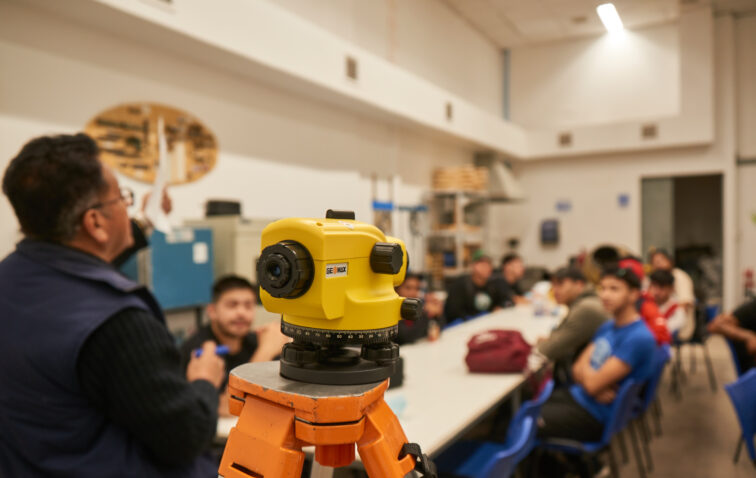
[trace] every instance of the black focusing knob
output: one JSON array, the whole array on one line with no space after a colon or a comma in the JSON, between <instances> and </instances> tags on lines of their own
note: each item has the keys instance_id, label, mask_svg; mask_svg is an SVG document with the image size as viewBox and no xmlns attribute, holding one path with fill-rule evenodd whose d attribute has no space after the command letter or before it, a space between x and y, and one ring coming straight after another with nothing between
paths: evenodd
<instances>
[{"instance_id":1,"label":"black focusing knob","mask_svg":"<svg viewBox=\"0 0 756 478\"><path fill-rule=\"evenodd\" d=\"M385 343L387 344L363 345L361 351L361 357L366 360L375 362L380 365L389 364L397 360L399 356L399 346L394 343Z\"/></svg>"},{"instance_id":2,"label":"black focusing knob","mask_svg":"<svg viewBox=\"0 0 756 478\"><path fill-rule=\"evenodd\" d=\"M402 303L400 309L400 315L402 319L412 321L418 320L420 318L423 305L422 300L413 298L405 298Z\"/></svg>"},{"instance_id":3,"label":"black focusing knob","mask_svg":"<svg viewBox=\"0 0 756 478\"><path fill-rule=\"evenodd\" d=\"M288 343L283 346L281 355L281 359L288 362L303 364L316 362L318 355L318 348L304 346L294 343Z\"/></svg>"},{"instance_id":4,"label":"black focusing knob","mask_svg":"<svg viewBox=\"0 0 756 478\"><path fill-rule=\"evenodd\" d=\"M371 269L376 273L394 275L400 272L403 264L403 253L401 245L397 243L389 243L377 242L371 251L370 260Z\"/></svg>"}]
</instances>

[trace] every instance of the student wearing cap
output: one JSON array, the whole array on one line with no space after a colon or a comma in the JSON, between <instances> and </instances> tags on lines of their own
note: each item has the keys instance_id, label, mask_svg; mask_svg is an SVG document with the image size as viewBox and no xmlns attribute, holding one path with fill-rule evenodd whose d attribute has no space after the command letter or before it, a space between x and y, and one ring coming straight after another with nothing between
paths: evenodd
<instances>
[{"instance_id":1,"label":"student wearing cap","mask_svg":"<svg viewBox=\"0 0 756 478\"><path fill-rule=\"evenodd\" d=\"M538 437L543 438L562 438L583 441L596 441L600 438L609 419L611 405L619 388L626 380L633 379L637 384L647 381L653 373L651 360L656 346L655 339L639 316L635 306L640 296L640 279L631 269L607 269L602 276L599 293L603 306L612 319L604 323L596 332L591 343L586 347L572 367L573 378L575 383L568 388L557 389L543 406L538 423Z\"/></svg>"},{"instance_id":2,"label":"student wearing cap","mask_svg":"<svg viewBox=\"0 0 756 478\"><path fill-rule=\"evenodd\" d=\"M459 319L465 319L502 308L514 305L513 297L507 290L501 278L493 276L493 266L491 258L479 249L473 255L470 275L466 274L456 279L448 289L446 303L444 309L444 315L448 321Z\"/></svg>"},{"instance_id":3,"label":"student wearing cap","mask_svg":"<svg viewBox=\"0 0 756 478\"><path fill-rule=\"evenodd\" d=\"M687 340L691 338L695 329L695 321L687 314L685 309L680 303L674 291L674 286L675 278L671 272L662 268L653 272L649 277L650 281L648 290L648 294L653 298L659 309L660 314L666 319L668 330L680 340Z\"/></svg>"},{"instance_id":4,"label":"student wearing cap","mask_svg":"<svg viewBox=\"0 0 756 478\"><path fill-rule=\"evenodd\" d=\"M245 363L254 362L270 361L280 354L283 345L291 340L281 333L278 321L253 329L257 293L255 287L246 279L231 274L217 279L212 288L212 303L207 306L206 311L210 323L202 327L183 342L181 349L183 367L188 365L195 350L209 342L214 346L223 346L227 349L222 356L225 363L225 378L221 386L221 397L218 410L220 416L230 416L226 386L229 372L234 368Z\"/></svg>"},{"instance_id":5,"label":"student wearing cap","mask_svg":"<svg viewBox=\"0 0 756 478\"><path fill-rule=\"evenodd\" d=\"M517 253L512 252L507 254L502 258L501 267L501 274L507 293L512 299L515 304L525 304L529 302L524 296L525 291L522 289L521 281L524 276L525 268L523 260Z\"/></svg>"},{"instance_id":6,"label":"student wearing cap","mask_svg":"<svg viewBox=\"0 0 756 478\"><path fill-rule=\"evenodd\" d=\"M590 342L597 330L608 319L607 314L599 298L592 287L588 285L583 272L574 267L564 267L557 270L552 277L552 290L557 303L567 306L569 310L567 315L557 328L547 338L539 340L531 353L528 363L531 368L539 368L545 360L555 361L555 370L561 374L563 381L569 377L569 371L573 362L586 345Z\"/></svg>"},{"instance_id":7,"label":"student wearing cap","mask_svg":"<svg viewBox=\"0 0 756 478\"><path fill-rule=\"evenodd\" d=\"M440 328L443 324L443 303L438 298L431 294L423 294L422 289L423 277L419 274L408 272L405 277L404 282L395 290L400 297L423 299L423 311L419 319L412 321L401 319L398 324L398 334L394 342L400 345L411 343L426 338L433 340L437 339L440 333Z\"/></svg>"}]
</instances>

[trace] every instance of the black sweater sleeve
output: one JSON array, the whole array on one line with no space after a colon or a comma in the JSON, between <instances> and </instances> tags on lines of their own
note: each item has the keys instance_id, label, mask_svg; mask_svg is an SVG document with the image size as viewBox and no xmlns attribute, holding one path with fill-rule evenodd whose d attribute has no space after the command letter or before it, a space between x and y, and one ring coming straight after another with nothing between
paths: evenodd
<instances>
[{"instance_id":1,"label":"black sweater sleeve","mask_svg":"<svg viewBox=\"0 0 756 478\"><path fill-rule=\"evenodd\" d=\"M467 303L468 302L471 288L466 282L468 280L467 276L462 276L453 281L447 290L447 297L444 309L444 315L448 321L453 321L462 318L466 318L469 314Z\"/></svg>"},{"instance_id":2,"label":"black sweater sleeve","mask_svg":"<svg viewBox=\"0 0 756 478\"><path fill-rule=\"evenodd\" d=\"M167 328L146 311L130 308L117 313L104 322L85 342L77 361L77 370L82 390L95 407L103 411L108 418L125 429L150 452L154 460L165 465L180 465L189 463L209 446L216 432L218 395L216 388L209 381L199 380L189 383L180 369L180 355Z\"/></svg>"}]
</instances>

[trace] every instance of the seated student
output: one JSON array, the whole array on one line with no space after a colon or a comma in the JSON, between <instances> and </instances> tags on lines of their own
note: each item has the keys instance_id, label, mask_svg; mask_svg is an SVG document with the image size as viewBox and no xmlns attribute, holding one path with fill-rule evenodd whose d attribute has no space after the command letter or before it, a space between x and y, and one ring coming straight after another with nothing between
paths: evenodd
<instances>
[{"instance_id":1,"label":"seated student","mask_svg":"<svg viewBox=\"0 0 756 478\"><path fill-rule=\"evenodd\" d=\"M675 278L670 271L661 269L653 272L650 276L650 282L648 292L657 305L661 314L667 321L667 327L670 332L677 335L678 340L689 340L695 329L695 321L690 318L686 312L685 308L679 304L677 297L674 291L674 284Z\"/></svg>"},{"instance_id":2,"label":"seated student","mask_svg":"<svg viewBox=\"0 0 756 478\"><path fill-rule=\"evenodd\" d=\"M630 269L608 269L602 274L600 295L604 308L614 318L601 325L590 343L575 362L572 370L575 383L568 388L557 389L543 406L538 423L538 437L543 438L562 438L583 441L594 441L600 439L618 389L626 379L632 379L639 383L648 380L653 373L651 359L656 346L655 339L638 315L635 305L640 295L640 278Z\"/></svg>"},{"instance_id":3,"label":"seated student","mask_svg":"<svg viewBox=\"0 0 756 478\"><path fill-rule=\"evenodd\" d=\"M708 325L708 330L712 333L720 334L732 341L742 370L746 371L756 366L756 299L751 299L730 313L725 313L718 316Z\"/></svg>"},{"instance_id":4,"label":"seated student","mask_svg":"<svg viewBox=\"0 0 756 478\"><path fill-rule=\"evenodd\" d=\"M665 270L671 272L674 278L674 290L677 301L679 307L683 308L688 318L686 323L695 328L695 307L696 299L694 291L694 285L690 276L684 271L674 266L674 261L668 252L663 249L656 249L650 256L650 263L652 271L661 270ZM693 335L694 330L690 330L689 336L686 329L685 335L689 337Z\"/></svg>"},{"instance_id":5,"label":"seated student","mask_svg":"<svg viewBox=\"0 0 756 478\"><path fill-rule=\"evenodd\" d=\"M659 345L671 343L671 335L667 327L667 321L662 315L656 303L648 293L642 291L638 300L636 307L641 317L651 331ZM638 258L630 256L620 260L618 266L621 268L627 268L631 270L642 283L644 278L643 266Z\"/></svg>"},{"instance_id":6,"label":"seated student","mask_svg":"<svg viewBox=\"0 0 756 478\"><path fill-rule=\"evenodd\" d=\"M501 273L504 283L508 292L515 304L524 304L529 302L524 296L525 291L523 290L520 282L524 275L525 269L523 260L517 253L508 253L502 258L501 267Z\"/></svg>"},{"instance_id":7,"label":"seated student","mask_svg":"<svg viewBox=\"0 0 756 478\"><path fill-rule=\"evenodd\" d=\"M256 290L250 282L241 277L230 275L218 278L212 288L212 303L208 305L206 311L211 323L199 329L181 345L182 363L187 364L194 350L201 348L205 342L210 341L228 347L229 353L223 356L226 366L226 374L235 367L248 362L270 361L280 354L284 344L291 340L280 332L280 323L277 321L255 330L252 329L254 318L256 299ZM229 416L227 396L222 396L219 405L219 415ZM227 377L220 389L226 391Z\"/></svg>"},{"instance_id":8,"label":"seated student","mask_svg":"<svg viewBox=\"0 0 756 478\"><path fill-rule=\"evenodd\" d=\"M592 287L588 285L582 271L573 267L557 269L552 278L552 288L556 302L569 308L568 314L556 329L547 338L539 340L534 348L528 361L531 368L539 368L545 360L555 361L555 371L563 373L562 382L569 377L569 371L573 362L585 346L590 342L597 330L607 319L607 314L599 298Z\"/></svg>"},{"instance_id":9,"label":"seated student","mask_svg":"<svg viewBox=\"0 0 756 478\"><path fill-rule=\"evenodd\" d=\"M427 337L431 340L437 339L440 333L440 328L443 324L443 305L441 301L430 293L423 297L421 286L423 277L419 274L408 272L403 283L395 291L402 297L424 299L423 308L423 312L418 320L412 321L400 320L398 324L399 330L395 342L400 345L414 342Z\"/></svg>"},{"instance_id":10,"label":"seated student","mask_svg":"<svg viewBox=\"0 0 756 478\"><path fill-rule=\"evenodd\" d=\"M461 276L454 281L448 289L446 303L444 309L444 315L447 321L452 321L460 318L464 319L502 308L514 305L513 298L506 290L501 277L493 277L493 268L491 258L479 249L473 255L472 260L471 273Z\"/></svg>"}]
</instances>

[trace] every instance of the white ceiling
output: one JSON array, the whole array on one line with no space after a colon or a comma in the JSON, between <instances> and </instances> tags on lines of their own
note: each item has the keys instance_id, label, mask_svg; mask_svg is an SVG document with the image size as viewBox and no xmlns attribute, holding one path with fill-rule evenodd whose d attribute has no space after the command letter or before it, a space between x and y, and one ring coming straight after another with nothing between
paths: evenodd
<instances>
[{"instance_id":1,"label":"white ceiling","mask_svg":"<svg viewBox=\"0 0 756 478\"><path fill-rule=\"evenodd\" d=\"M601 34L605 31L595 11L596 6L609 0L441 0L499 47L505 48L519 45ZM756 9L756 0L611 0L615 5L625 26L630 29L673 21L678 17L681 9L696 8L701 5L712 5L716 11L744 12Z\"/></svg>"}]
</instances>

